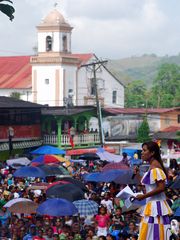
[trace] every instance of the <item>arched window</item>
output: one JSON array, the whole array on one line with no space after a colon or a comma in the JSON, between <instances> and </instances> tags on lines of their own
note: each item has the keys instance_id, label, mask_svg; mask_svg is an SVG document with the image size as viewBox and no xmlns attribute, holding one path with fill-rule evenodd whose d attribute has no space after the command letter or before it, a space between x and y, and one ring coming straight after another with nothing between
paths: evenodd
<instances>
[{"instance_id":1,"label":"arched window","mask_svg":"<svg viewBox=\"0 0 180 240\"><path fill-rule=\"evenodd\" d=\"M67 36L64 35L62 39L63 41L63 52L67 52Z\"/></svg>"},{"instance_id":2,"label":"arched window","mask_svg":"<svg viewBox=\"0 0 180 240\"><path fill-rule=\"evenodd\" d=\"M51 36L47 36L46 39L46 51L52 51L52 37Z\"/></svg>"}]
</instances>

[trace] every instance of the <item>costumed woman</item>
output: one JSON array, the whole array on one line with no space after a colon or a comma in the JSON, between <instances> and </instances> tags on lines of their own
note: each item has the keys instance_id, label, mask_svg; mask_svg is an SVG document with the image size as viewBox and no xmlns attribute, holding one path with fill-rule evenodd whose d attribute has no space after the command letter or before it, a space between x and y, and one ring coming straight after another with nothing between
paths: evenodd
<instances>
[{"instance_id":1,"label":"costumed woman","mask_svg":"<svg viewBox=\"0 0 180 240\"><path fill-rule=\"evenodd\" d=\"M150 141L151 142L146 142L142 144L142 153L141 157L143 161L147 161L150 165L149 169L141 179L141 177L137 168L134 170L135 175L141 182L141 184L145 185L145 194L141 194L137 195L136 199L141 200L146 199L146 205L140 208L139 212L142 217L139 230L139 236L138 240L169 240L171 234L170 229L170 221L169 217L172 213L172 211L168 204L166 200L166 196L164 192L165 190L165 185L167 178L167 174L162 162L160 153L160 149L157 143Z\"/></svg>"}]
</instances>

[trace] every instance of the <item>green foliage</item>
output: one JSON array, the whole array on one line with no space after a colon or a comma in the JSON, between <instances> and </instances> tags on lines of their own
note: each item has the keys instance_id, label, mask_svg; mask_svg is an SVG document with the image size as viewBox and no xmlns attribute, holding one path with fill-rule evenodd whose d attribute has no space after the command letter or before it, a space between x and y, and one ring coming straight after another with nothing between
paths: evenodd
<instances>
[{"instance_id":1,"label":"green foliage","mask_svg":"<svg viewBox=\"0 0 180 240\"><path fill-rule=\"evenodd\" d=\"M154 107L169 107L180 106L179 96L180 90L180 68L178 65L165 63L160 66L157 76L153 82L152 93L154 100Z\"/></svg>"},{"instance_id":2,"label":"green foliage","mask_svg":"<svg viewBox=\"0 0 180 240\"><path fill-rule=\"evenodd\" d=\"M12 92L10 96L10 97L18 99L20 99L21 93L17 92Z\"/></svg>"},{"instance_id":3,"label":"green foliage","mask_svg":"<svg viewBox=\"0 0 180 240\"><path fill-rule=\"evenodd\" d=\"M12 21L14 18L13 14L15 11L14 7L8 4L0 3L0 11L9 17L10 20ZM0 0L0 2L6 2L13 3L11 0Z\"/></svg>"},{"instance_id":4,"label":"green foliage","mask_svg":"<svg viewBox=\"0 0 180 240\"><path fill-rule=\"evenodd\" d=\"M160 67L156 77L155 78L152 87L148 89L144 82L140 80L135 80L127 85L126 89L125 90L125 107L133 107L140 108L144 107L149 108L151 107L156 108L180 107L180 67L175 64L171 64L165 63L160 66Z\"/></svg>"},{"instance_id":5,"label":"green foliage","mask_svg":"<svg viewBox=\"0 0 180 240\"><path fill-rule=\"evenodd\" d=\"M145 116L139 128L138 129L137 138L137 142L143 143L142 142L150 141L151 139L149 136L150 130L148 122L146 117Z\"/></svg>"},{"instance_id":6,"label":"green foliage","mask_svg":"<svg viewBox=\"0 0 180 240\"><path fill-rule=\"evenodd\" d=\"M145 98L147 89L144 82L139 80L136 80L129 84L128 84L126 88L125 89L125 107L130 108L132 108L137 107L135 108L143 107L147 104L145 102L146 96Z\"/></svg>"},{"instance_id":7,"label":"green foliage","mask_svg":"<svg viewBox=\"0 0 180 240\"><path fill-rule=\"evenodd\" d=\"M178 137L175 139L178 139L176 140L180 142L180 131L177 131L176 136Z\"/></svg>"}]
</instances>

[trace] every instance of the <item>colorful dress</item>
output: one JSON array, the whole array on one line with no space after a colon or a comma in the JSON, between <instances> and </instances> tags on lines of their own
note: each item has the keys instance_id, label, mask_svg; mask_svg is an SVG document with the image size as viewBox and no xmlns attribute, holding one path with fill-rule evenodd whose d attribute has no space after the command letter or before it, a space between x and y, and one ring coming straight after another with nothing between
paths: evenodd
<instances>
[{"instance_id":1,"label":"colorful dress","mask_svg":"<svg viewBox=\"0 0 180 240\"><path fill-rule=\"evenodd\" d=\"M172 211L168 204L166 200L166 197L164 192L160 192L162 193L157 194L146 199L146 205L139 209L139 212L142 217L142 219L140 225L140 231L138 240L169 240L169 238L171 234L169 229L170 227L170 221L169 217L172 213ZM150 192L156 188L157 186L157 182L161 180L165 181L166 180L166 176L163 170L159 168L154 168L145 173L141 181L142 184L145 185L146 191L146 193Z\"/></svg>"}]
</instances>

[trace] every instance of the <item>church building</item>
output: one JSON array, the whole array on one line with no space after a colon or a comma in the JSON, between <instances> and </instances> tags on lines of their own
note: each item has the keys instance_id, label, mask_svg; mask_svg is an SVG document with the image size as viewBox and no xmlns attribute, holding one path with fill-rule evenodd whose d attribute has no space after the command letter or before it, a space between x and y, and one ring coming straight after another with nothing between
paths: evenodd
<instances>
[{"instance_id":1,"label":"church building","mask_svg":"<svg viewBox=\"0 0 180 240\"><path fill-rule=\"evenodd\" d=\"M44 105L46 104L50 106L62 106L73 105L77 106L92 105L96 105L97 96L102 107L124 107L124 87L120 80L114 76L104 63L93 53L81 54L72 53L71 44L72 26L68 23L60 12L55 8L47 15L37 27L37 40L38 42L37 55L29 56L0 57L0 96L8 96L19 95L21 99Z\"/></svg>"}]
</instances>

